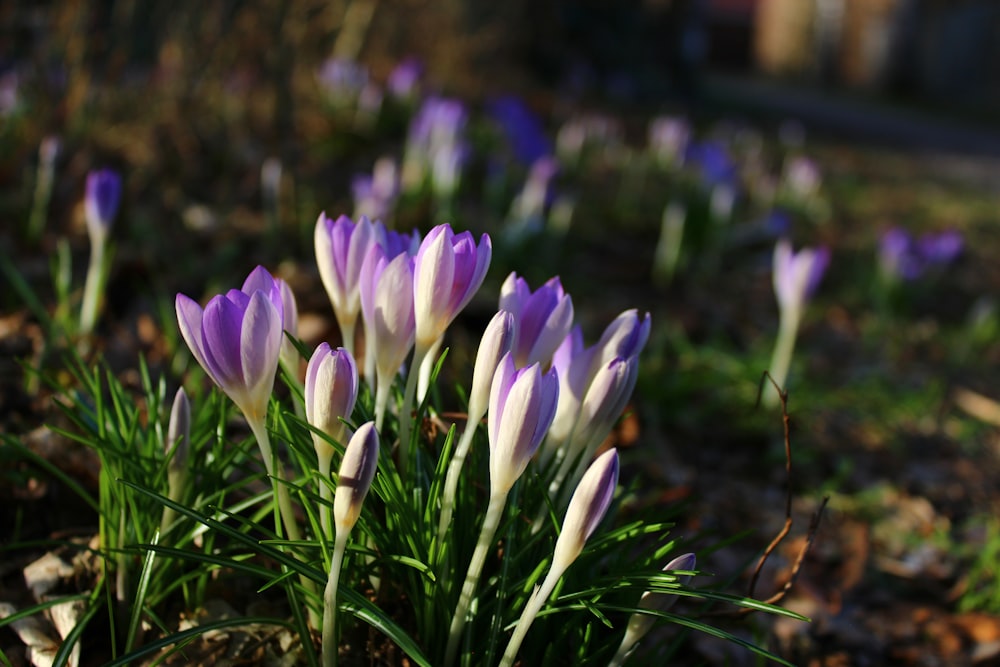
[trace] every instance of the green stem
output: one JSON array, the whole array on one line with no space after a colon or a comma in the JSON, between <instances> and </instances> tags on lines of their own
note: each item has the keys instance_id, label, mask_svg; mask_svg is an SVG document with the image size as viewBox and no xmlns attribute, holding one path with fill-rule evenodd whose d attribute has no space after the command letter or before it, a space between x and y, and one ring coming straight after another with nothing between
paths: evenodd
<instances>
[{"instance_id":1,"label":"green stem","mask_svg":"<svg viewBox=\"0 0 1000 667\"><path fill-rule=\"evenodd\" d=\"M332 491L328 483L331 477L333 447L317 435L313 433L314 448L317 454L318 468L320 474L319 491L320 497L323 501L320 508L320 519L323 535L327 540L331 535L331 525Z\"/></svg>"},{"instance_id":2,"label":"green stem","mask_svg":"<svg viewBox=\"0 0 1000 667\"><path fill-rule=\"evenodd\" d=\"M540 587L536 588L521 614L511 638L500 663L500 667L511 667L522 642L535 618L551 594L557 582L564 572L564 568L559 570L551 569Z\"/></svg>"},{"instance_id":3,"label":"green stem","mask_svg":"<svg viewBox=\"0 0 1000 667\"><path fill-rule=\"evenodd\" d=\"M795 345L800 318L799 313L794 312L781 315L778 334L769 369L770 376L774 383L784 390ZM765 386L762 399L765 406L772 407L778 404L779 400L778 392L771 386Z\"/></svg>"},{"instance_id":4,"label":"green stem","mask_svg":"<svg viewBox=\"0 0 1000 667\"><path fill-rule=\"evenodd\" d=\"M100 241L92 244L89 264L86 276L80 320L80 334L85 336L90 334L94 329L104 287L106 273L104 269L105 259L105 241Z\"/></svg>"},{"instance_id":5,"label":"green stem","mask_svg":"<svg viewBox=\"0 0 1000 667\"><path fill-rule=\"evenodd\" d=\"M275 466L273 452L264 419L260 417L253 418L245 413L249 425L258 443L267 472L272 480L273 491L277 501L276 511L279 521L284 527L288 540L299 543L303 537L295 520L295 516L287 486L283 483L284 477L281 466ZM316 595L316 583L302 574L300 581L304 589L311 594ZM319 614L310 606L308 610L311 625L315 628L319 626Z\"/></svg>"},{"instance_id":6,"label":"green stem","mask_svg":"<svg viewBox=\"0 0 1000 667\"><path fill-rule=\"evenodd\" d=\"M454 663L467 616L488 552L493 545L493 540L503 514L507 497L507 491L491 494L485 519L465 578L456 610L452 620L446 652L444 666L449 667Z\"/></svg>"},{"instance_id":7,"label":"green stem","mask_svg":"<svg viewBox=\"0 0 1000 667\"><path fill-rule=\"evenodd\" d=\"M399 432L400 436L399 451L399 468L400 476L405 479L409 463L409 449L413 420L410 415L416 394L420 368L429 350L429 346L418 342L415 347L412 361L407 374L407 380L402 404L399 415Z\"/></svg>"},{"instance_id":8,"label":"green stem","mask_svg":"<svg viewBox=\"0 0 1000 667\"><path fill-rule=\"evenodd\" d=\"M470 420L467 424L449 465L442 497L442 505L437 534L437 545L443 545L453 514L458 481L474 436L476 428L476 424Z\"/></svg>"},{"instance_id":9,"label":"green stem","mask_svg":"<svg viewBox=\"0 0 1000 667\"><path fill-rule=\"evenodd\" d=\"M338 644L336 635L337 595L340 574L349 532L350 531L338 531L335 541L328 580L324 592L324 608L322 630L322 659L324 667L336 667L338 658Z\"/></svg>"}]
</instances>

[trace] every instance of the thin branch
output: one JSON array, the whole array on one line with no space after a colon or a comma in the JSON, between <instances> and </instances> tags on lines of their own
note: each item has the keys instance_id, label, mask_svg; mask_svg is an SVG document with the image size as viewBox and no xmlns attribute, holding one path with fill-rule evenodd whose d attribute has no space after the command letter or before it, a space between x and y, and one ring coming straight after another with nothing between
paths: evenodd
<instances>
[{"instance_id":1,"label":"thin branch","mask_svg":"<svg viewBox=\"0 0 1000 667\"><path fill-rule=\"evenodd\" d=\"M762 570L770 557L791 531L792 523L792 477L793 471L790 438L790 417L787 410L788 392L780 387L766 370L762 375L758 389L757 402L759 406L765 380L769 381L777 392L781 403L785 457L786 483L785 519L782 527L763 552L752 574L747 593L747 598L754 598L756 589ZM824 497L819 507L811 518L805 541L794 562L787 581L777 592L761 602L775 604L781 601L791 589L800 571L806 556L814 541L825 508L830 497ZM753 612L751 608L742 608L737 610L713 613L706 615L717 617L723 616L740 617Z\"/></svg>"}]
</instances>

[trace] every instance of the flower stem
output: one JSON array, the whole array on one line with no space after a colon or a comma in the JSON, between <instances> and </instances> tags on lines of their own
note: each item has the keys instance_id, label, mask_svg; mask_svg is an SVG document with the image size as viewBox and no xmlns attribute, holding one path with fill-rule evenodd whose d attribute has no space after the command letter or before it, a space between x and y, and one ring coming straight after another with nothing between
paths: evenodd
<instances>
[{"instance_id":1,"label":"flower stem","mask_svg":"<svg viewBox=\"0 0 1000 667\"><path fill-rule=\"evenodd\" d=\"M324 606L322 630L322 659L324 667L336 667L338 658L338 644L336 635L337 595L340 574L349 532L345 530L337 533L333 550L329 575L324 594Z\"/></svg>"},{"instance_id":2,"label":"flower stem","mask_svg":"<svg viewBox=\"0 0 1000 667\"><path fill-rule=\"evenodd\" d=\"M468 422L451 460L447 471L437 534L437 545L443 545L453 514L458 481L475 433L476 427L474 423Z\"/></svg>"},{"instance_id":3,"label":"flower stem","mask_svg":"<svg viewBox=\"0 0 1000 667\"><path fill-rule=\"evenodd\" d=\"M320 509L320 519L323 535L328 539L331 534L331 523L332 491L328 483L330 481L332 462L333 448L315 433L313 437L315 450L317 454L318 468L320 474L319 493L322 503Z\"/></svg>"},{"instance_id":4,"label":"flower stem","mask_svg":"<svg viewBox=\"0 0 1000 667\"><path fill-rule=\"evenodd\" d=\"M253 418L245 413L249 425L258 443L267 472L272 480L273 491L277 501L276 512L289 540L295 542L301 541L301 533L295 519L294 509L286 486L283 481L284 477L280 466L274 466L273 452L264 419L260 417ZM309 593L316 594L316 587L314 582L302 574L300 581L304 589ZM310 606L308 610L311 624L314 628L319 626L319 614Z\"/></svg>"},{"instance_id":5,"label":"flower stem","mask_svg":"<svg viewBox=\"0 0 1000 667\"><path fill-rule=\"evenodd\" d=\"M491 494L485 519L465 578L456 610L452 620L446 652L444 666L449 667L454 663L470 606L489 550L493 544L493 540L506 504L507 492Z\"/></svg>"},{"instance_id":6,"label":"flower stem","mask_svg":"<svg viewBox=\"0 0 1000 667\"><path fill-rule=\"evenodd\" d=\"M795 345L800 318L797 313L783 313L780 318L779 329L769 368L769 374L774 383L784 390ZM762 399L765 406L772 407L777 405L779 398L778 391L772 391L773 387L765 387Z\"/></svg>"},{"instance_id":7,"label":"flower stem","mask_svg":"<svg viewBox=\"0 0 1000 667\"><path fill-rule=\"evenodd\" d=\"M548 599L565 568L557 569L551 569L540 587L536 588L521 614L514 631L501 660L500 667L510 667L513 662L527 632L541 608Z\"/></svg>"},{"instance_id":8,"label":"flower stem","mask_svg":"<svg viewBox=\"0 0 1000 667\"><path fill-rule=\"evenodd\" d=\"M418 384L419 370L429 350L429 346L422 344L418 342L414 350L413 357L407 376L407 380L402 404L399 414L399 468L400 476L405 479L409 462L409 449L411 433L413 426L413 420L410 415L416 394Z\"/></svg>"},{"instance_id":9,"label":"flower stem","mask_svg":"<svg viewBox=\"0 0 1000 667\"><path fill-rule=\"evenodd\" d=\"M86 276L80 320L80 335L89 335L94 329L103 292L106 274L105 267L105 248L106 242L102 241L92 244L89 264Z\"/></svg>"}]
</instances>

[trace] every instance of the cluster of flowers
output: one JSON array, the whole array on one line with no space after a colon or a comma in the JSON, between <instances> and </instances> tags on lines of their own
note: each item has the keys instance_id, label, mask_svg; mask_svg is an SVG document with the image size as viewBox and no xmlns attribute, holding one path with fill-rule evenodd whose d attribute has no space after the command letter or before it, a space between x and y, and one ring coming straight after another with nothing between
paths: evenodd
<instances>
[{"instance_id":1,"label":"cluster of flowers","mask_svg":"<svg viewBox=\"0 0 1000 667\"><path fill-rule=\"evenodd\" d=\"M502 285L498 311L484 331L473 370L466 429L449 465L438 530L439 541L447 538L458 478L477 424L488 413L489 467L489 505L452 622L445 663L453 663L480 574L495 537L509 492L534 458L558 467L549 491L554 506L566 511L549 574L526 606L501 664L511 664L528 628L565 569L575 560L609 507L618 480L618 453L613 449L593 458L622 411L636 383L638 356L649 336L650 318L630 309L614 319L594 346L585 347L581 328L575 325L572 300L555 277L533 292L525 280L512 273ZM437 358L447 328L481 286L492 258L491 240L485 233L477 243L470 232L455 233L449 224L436 226L424 237L398 233L368 219L330 218L322 214L314 230L317 264L342 334L343 347L321 343L306 364L303 399L321 475L329 480L335 443L348 443L340 467L333 499L333 532L327 518L321 524L334 545L329 581L324 599L323 652L336 651L336 590L344 549L376 471L390 392L398 374L407 367L394 462L402 476L411 463L409 411L418 392L425 393L430 364ZM296 335L296 305L288 284L257 266L240 289L213 297L204 308L182 293L175 298L180 332L201 367L241 410L259 442L267 471L276 481L282 478L282 466L275 459L264 422L279 362L297 378L296 350L283 344L283 331ZM362 378L374 389L375 420L351 429L351 419ZM298 535L284 484L275 483L279 512L292 540ZM360 317L364 346L364 364L356 363L354 347ZM639 624L629 629L627 651L636 643ZM695 563L690 555L674 567L689 570ZM329 499L329 491L320 486L320 496Z\"/></svg>"},{"instance_id":2,"label":"cluster of flowers","mask_svg":"<svg viewBox=\"0 0 1000 667\"><path fill-rule=\"evenodd\" d=\"M949 265L961 254L964 244L960 234L953 230L926 233L918 238L898 227L891 227L882 234L879 245L879 267L883 280L889 283L914 281L931 271Z\"/></svg>"}]
</instances>

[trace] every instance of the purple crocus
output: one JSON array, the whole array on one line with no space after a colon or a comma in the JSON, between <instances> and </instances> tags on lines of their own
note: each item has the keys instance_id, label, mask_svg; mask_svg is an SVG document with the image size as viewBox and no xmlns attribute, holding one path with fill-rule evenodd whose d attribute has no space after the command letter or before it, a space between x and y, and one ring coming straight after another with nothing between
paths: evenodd
<instances>
[{"instance_id":1,"label":"purple crocus","mask_svg":"<svg viewBox=\"0 0 1000 667\"><path fill-rule=\"evenodd\" d=\"M322 282L330 300L341 331L345 348L353 353L356 321L361 308L359 285L359 279L361 267L375 241L372 225L366 217L360 217L356 223L343 215L334 220L321 213L315 227L314 240L317 265Z\"/></svg>"},{"instance_id":2,"label":"purple crocus","mask_svg":"<svg viewBox=\"0 0 1000 667\"><path fill-rule=\"evenodd\" d=\"M904 230L898 227L892 227L884 232L879 241L879 267L883 277L887 280L893 281L899 278L907 281L914 280L922 274L924 269L924 264L917 251L917 246L913 237Z\"/></svg>"},{"instance_id":3,"label":"purple crocus","mask_svg":"<svg viewBox=\"0 0 1000 667\"><path fill-rule=\"evenodd\" d=\"M488 432L490 447L490 479L492 496L506 495L520 476L540 444L552 422L558 400L559 382L554 368L543 374L539 363L517 370L512 356L508 353L500 362L491 388L488 418Z\"/></svg>"},{"instance_id":4,"label":"purple crocus","mask_svg":"<svg viewBox=\"0 0 1000 667\"><path fill-rule=\"evenodd\" d=\"M338 537L347 533L353 528L360 516L363 503L372 483L377 469L379 450L379 438L373 422L366 422L359 427L350 440L346 448L345 454L340 466L335 494L333 512Z\"/></svg>"},{"instance_id":5,"label":"purple crocus","mask_svg":"<svg viewBox=\"0 0 1000 667\"><path fill-rule=\"evenodd\" d=\"M918 248L921 256L930 265L942 266L953 262L962 252L964 244L961 234L954 230L946 230L944 231L922 235L918 241Z\"/></svg>"},{"instance_id":6,"label":"purple crocus","mask_svg":"<svg viewBox=\"0 0 1000 667\"><path fill-rule=\"evenodd\" d=\"M282 340L283 304L279 284L264 267L258 266L247 278L241 290L232 290L212 298L203 310L195 301L182 294L177 295L175 304L180 332L198 362L213 381L231 398L251 422L264 419L274 382Z\"/></svg>"},{"instance_id":7,"label":"purple crocus","mask_svg":"<svg viewBox=\"0 0 1000 667\"><path fill-rule=\"evenodd\" d=\"M532 165L540 158L552 153L552 147L540 120L521 98L509 95L492 99L487 106L489 115L498 126L503 136L505 145L511 147L514 157L525 166Z\"/></svg>"},{"instance_id":8,"label":"purple crocus","mask_svg":"<svg viewBox=\"0 0 1000 667\"><path fill-rule=\"evenodd\" d=\"M579 556L586 542L600 523L608 509L617 486L619 471L619 462L617 449L611 448L592 462L576 487L569 503L561 530L555 546L552 567L553 571L564 571Z\"/></svg>"},{"instance_id":9,"label":"purple crocus","mask_svg":"<svg viewBox=\"0 0 1000 667\"><path fill-rule=\"evenodd\" d=\"M355 207L355 217L366 216L372 220L387 220L392 212L400 192L400 176L398 167L395 160L390 157L384 157L376 160L372 175L364 174L358 174L352 181L352 191Z\"/></svg>"},{"instance_id":10,"label":"purple crocus","mask_svg":"<svg viewBox=\"0 0 1000 667\"><path fill-rule=\"evenodd\" d=\"M415 312L417 345L429 348L439 339L456 316L468 303L483 282L491 260L492 248L490 236L483 234L477 247L471 232L466 231L456 235L449 224L442 224L433 228L421 244L415 259L413 278L413 301Z\"/></svg>"},{"instance_id":11,"label":"purple crocus","mask_svg":"<svg viewBox=\"0 0 1000 667\"><path fill-rule=\"evenodd\" d=\"M829 263L830 256L829 249L824 247L816 248L804 248L797 253L793 252L791 244L787 239L782 239L776 245L773 261L773 280L775 292L780 307L783 311L801 312L806 302L816 289Z\"/></svg>"},{"instance_id":12,"label":"purple crocus","mask_svg":"<svg viewBox=\"0 0 1000 667\"><path fill-rule=\"evenodd\" d=\"M353 412L359 389L358 371L353 357L342 347L334 349L324 341L317 348L308 362L304 391L306 419L310 424L329 436L335 442L344 443L346 439L347 426L342 420L350 417ZM332 450L324 441L323 445L332 455ZM320 444L317 440L316 447L320 451Z\"/></svg>"},{"instance_id":13,"label":"purple crocus","mask_svg":"<svg viewBox=\"0 0 1000 667\"><path fill-rule=\"evenodd\" d=\"M511 312L516 322L514 350L515 366L524 367L537 362L546 367L550 364L554 353L569 333L573 325L574 311L572 299L564 290L558 277L553 277L532 293L527 281L512 272L501 286L499 308Z\"/></svg>"},{"instance_id":14,"label":"purple crocus","mask_svg":"<svg viewBox=\"0 0 1000 667\"><path fill-rule=\"evenodd\" d=\"M103 241L109 229L118 210L121 198L122 184L120 175L112 169L105 168L89 172L86 182L85 205L85 217L89 233L93 243L96 238Z\"/></svg>"},{"instance_id":15,"label":"purple crocus","mask_svg":"<svg viewBox=\"0 0 1000 667\"><path fill-rule=\"evenodd\" d=\"M423 66L419 59L411 56L404 59L397 64L389 74L386 84L387 91L394 97L405 100L409 100L416 96L421 78L423 74Z\"/></svg>"},{"instance_id":16,"label":"purple crocus","mask_svg":"<svg viewBox=\"0 0 1000 667\"><path fill-rule=\"evenodd\" d=\"M405 361L414 343L415 328L413 295L414 287L414 258L404 253L390 259L382 247L376 243L371 249L361 269L360 283L362 308L366 329L366 355L373 359L376 378L376 426L380 428L393 379Z\"/></svg>"},{"instance_id":17,"label":"purple crocus","mask_svg":"<svg viewBox=\"0 0 1000 667\"><path fill-rule=\"evenodd\" d=\"M690 123L681 117L660 116L650 122L648 130L648 148L655 158L663 167L674 168L680 167L692 135Z\"/></svg>"}]
</instances>

